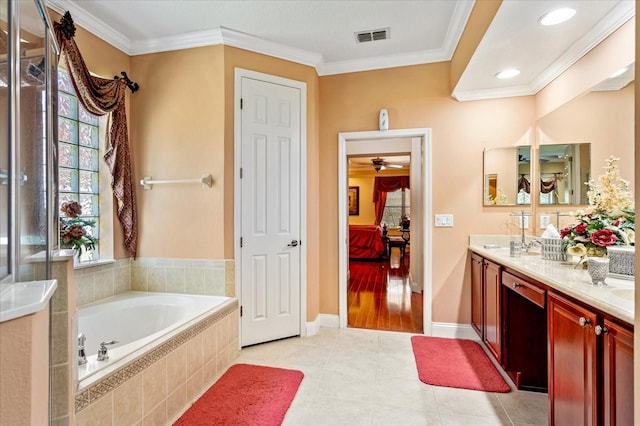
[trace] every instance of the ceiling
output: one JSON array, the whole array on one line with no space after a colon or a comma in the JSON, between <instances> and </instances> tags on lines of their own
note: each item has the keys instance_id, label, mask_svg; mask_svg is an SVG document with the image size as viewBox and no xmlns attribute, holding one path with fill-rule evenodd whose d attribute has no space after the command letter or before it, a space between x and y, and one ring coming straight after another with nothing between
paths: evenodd
<instances>
[{"instance_id":1,"label":"ceiling","mask_svg":"<svg viewBox=\"0 0 640 426\"><path fill-rule=\"evenodd\" d=\"M265 0L46 0L48 6L59 12L70 11L76 23L128 54L134 55L216 44L224 44L274 56L315 67L319 75L327 75L451 60L474 3L473 0L370 0L299 0L295 1ZM635 2L631 0L505 0L454 90L453 96L460 100L469 100L534 94L635 14ZM542 27L536 22L542 14L561 6L569 5L578 10L574 19L556 27ZM388 29L389 39L357 44L355 32ZM511 80L497 80L495 73L508 66L521 68L522 74Z\"/></svg>"}]
</instances>

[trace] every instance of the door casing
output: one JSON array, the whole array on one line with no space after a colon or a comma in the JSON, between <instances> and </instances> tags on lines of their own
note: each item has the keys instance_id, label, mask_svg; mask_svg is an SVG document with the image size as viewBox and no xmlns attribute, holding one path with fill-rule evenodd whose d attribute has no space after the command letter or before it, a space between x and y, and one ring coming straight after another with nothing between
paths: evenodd
<instances>
[{"instance_id":1,"label":"door casing","mask_svg":"<svg viewBox=\"0 0 640 426\"><path fill-rule=\"evenodd\" d=\"M342 329L347 327L347 283L348 261L348 209L347 202L348 174L347 147L348 143L366 142L367 146L366 151L383 153L389 151L388 145L392 139L404 139L409 138L420 142L412 143L411 156L412 173L414 173L414 165L419 167L415 172L421 176L421 195L422 207L421 220L422 254L421 259L417 263L422 265L421 276L423 295L423 334L432 335L432 286L431 282L432 270L432 234L431 167L431 128L418 128L416 129L401 129L381 131L341 132L338 136L338 172L339 260L339 325Z\"/></svg>"},{"instance_id":2,"label":"door casing","mask_svg":"<svg viewBox=\"0 0 640 426\"><path fill-rule=\"evenodd\" d=\"M242 78L251 78L271 83L300 89L300 189L300 260L300 336L306 335L307 278L307 253L306 249L307 241L307 200L306 193L307 171L307 151L306 147L307 141L307 96L306 83L298 81L236 67L234 77L234 223L235 294L242 306L241 293L242 276L241 272L242 252L240 248L241 226L241 195L240 169L242 150L242 134L240 101L241 97ZM240 336L239 342L243 341Z\"/></svg>"}]
</instances>

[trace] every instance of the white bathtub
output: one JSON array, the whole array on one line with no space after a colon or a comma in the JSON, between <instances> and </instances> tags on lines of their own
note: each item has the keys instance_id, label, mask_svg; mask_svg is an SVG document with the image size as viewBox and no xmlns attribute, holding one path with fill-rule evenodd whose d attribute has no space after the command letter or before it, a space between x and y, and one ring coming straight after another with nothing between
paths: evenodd
<instances>
[{"instance_id":1,"label":"white bathtub","mask_svg":"<svg viewBox=\"0 0 640 426\"><path fill-rule=\"evenodd\" d=\"M86 336L85 347L87 364L78 366L79 389L84 388L130 361L161 344L215 311L232 299L228 297L190 295L166 293L127 292L78 309L77 319L78 323L78 334L82 333ZM97 361L97 352L101 342L108 342L116 339L117 344L107 346L109 359L105 361ZM77 359L73 362L77 365Z\"/></svg>"}]
</instances>

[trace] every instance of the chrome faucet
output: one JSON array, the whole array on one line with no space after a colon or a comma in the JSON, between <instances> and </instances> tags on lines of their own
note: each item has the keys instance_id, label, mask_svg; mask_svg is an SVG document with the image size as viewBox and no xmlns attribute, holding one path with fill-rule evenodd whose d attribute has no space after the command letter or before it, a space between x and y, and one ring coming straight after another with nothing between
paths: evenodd
<instances>
[{"instance_id":1,"label":"chrome faucet","mask_svg":"<svg viewBox=\"0 0 640 426\"><path fill-rule=\"evenodd\" d=\"M98 351L97 358L98 361L104 361L109 359L108 352L106 345L112 345L118 343L118 341L113 340L109 342L102 342L100 343L100 347Z\"/></svg>"},{"instance_id":2,"label":"chrome faucet","mask_svg":"<svg viewBox=\"0 0 640 426\"><path fill-rule=\"evenodd\" d=\"M78 336L78 365L83 365L87 363L87 360L85 352L85 346L86 337L84 333L80 333Z\"/></svg>"}]
</instances>

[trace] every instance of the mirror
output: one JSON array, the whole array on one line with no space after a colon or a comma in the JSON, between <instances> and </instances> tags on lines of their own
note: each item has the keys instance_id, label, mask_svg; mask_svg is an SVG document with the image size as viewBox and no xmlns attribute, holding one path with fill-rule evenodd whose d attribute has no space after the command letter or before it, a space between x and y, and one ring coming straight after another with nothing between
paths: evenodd
<instances>
[{"instance_id":1,"label":"mirror","mask_svg":"<svg viewBox=\"0 0 640 426\"><path fill-rule=\"evenodd\" d=\"M630 182L633 191L634 161L634 67L632 63L621 75L612 77L602 82L588 92L568 102L536 122L539 151L540 190L545 184L551 187L553 181L557 176L556 186L552 191L545 193L542 189L538 199L539 205L583 205L588 204L586 181L592 177L596 179L604 172L605 160L611 156L621 158L618 163L622 177Z\"/></svg>"},{"instance_id":2,"label":"mirror","mask_svg":"<svg viewBox=\"0 0 640 426\"><path fill-rule=\"evenodd\" d=\"M583 143L579 144L560 144L539 146L539 175L540 179L539 190L539 205L558 204L571 205L588 204L587 194L588 188L585 184L591 178L591 154L590 143Z\"/></svg>"},{"instance_id":3,"label":"mirror","mask_svg":"<svg viewBox=\"0 0 640 426\"><path fill-rule=\"evenodd\" d=\"M530 191L531 173L530 163L531 155L531 146L519 146L504 148L493 148L484 150L484 206L507 205L531 205Z\"/></svg>"}]
</instances>

